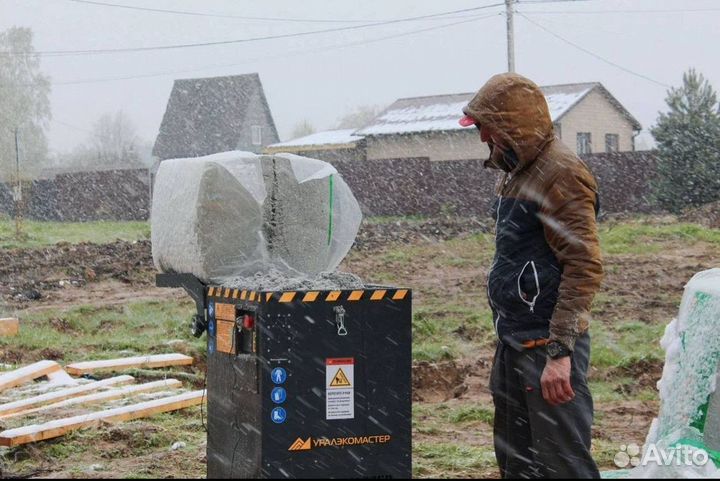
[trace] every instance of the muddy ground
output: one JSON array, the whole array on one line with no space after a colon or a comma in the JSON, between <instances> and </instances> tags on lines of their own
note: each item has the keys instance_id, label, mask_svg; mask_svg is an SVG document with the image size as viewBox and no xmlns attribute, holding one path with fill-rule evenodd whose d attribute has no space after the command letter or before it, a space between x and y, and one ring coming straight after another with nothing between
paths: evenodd
<instances>
[{"instance_id":1,"label":"muddy ground","mask_svg":"<svg viewBox=\"0 0 720 481\"><path fill-rule=\"evenodd\" d=\"M492 248L481 235L489 229L482 221L439 220L419 222L390 221L364 228L356 246L342 267L368 280L391 282L414 288L415 311L431 306L441 312L443 306L464 306L469 311L486 308L484 283ZM105 307L139 300L168 300L168 290L153 288L153 271L149 241L131 243L60 245L43 249L0 250L0 304L22 316L43 310L83 306ZM448 465L433 458L433 448L460 444L480 449L479 454L492 456L492 427L482 416L448 422L443 412L453 413L475 408L491 410L492 402L487 388L493 348L476 324L462 322L452 334L459 345L472 347L446 359L418 360L413 364L415 461L417 476L497 477L498 473L491 460L469 465ZM695 272L720 265L720 247L713 243L672 239L641 240L657 247L637 252L621 252L605 255L606 279L594 308L595 327L600 333L594 344L607 341L618 325L629 322L654 329L670 321L676 313L684 285ZM621 444L642 443L659 405L653 389L662 372L661 351L659 355L591 368L590 379L608 391L598 395L594 441L598 459L603 469L612 469L612 454ZM122 457L113 461L112 470L97 475L122 477L143 469L154 475L164 473L151 467L165 464L167 477L182 477L184 468L195 474L203 471L204 454L169 452L165 449L123 461ZM79 475L71 466L48 462L46 452L30 446L24 453L44 460L36 472L14 473L12 462L5 468L4 475L20 474L56 477ZM108 449L123 450L126 442L124 429L151 429L147 423L138 428L135 423L103 438ZM10 346L0 346L0 363L18 362ZM478 262L464 262L468 244L482 252ZM26 355L23 362L44 358L53 353L35 351ZM170 295L179 300L185 297L180 290ZM184 455L182 464L173 460ZM93 458L84 463L92 467ZM200 358L198 370L205 364Z\"/></svg>"}]
</instances>

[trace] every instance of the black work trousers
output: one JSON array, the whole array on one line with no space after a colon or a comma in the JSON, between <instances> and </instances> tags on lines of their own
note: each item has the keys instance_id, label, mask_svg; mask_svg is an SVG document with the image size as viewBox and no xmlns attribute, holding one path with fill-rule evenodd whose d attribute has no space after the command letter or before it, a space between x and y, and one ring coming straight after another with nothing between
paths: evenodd
<instances>
[{"instance_id":1,"label":"black work trousers","mask_svg":"<svg viewBox=\"0 0 720 481\"><path fill-rule=\"evenodd\" d=\"M490 384L495 406L494 433L495 451L502 477L506 479L525 478L555 478L559 479L576 478L600 478L599 471L590 453L593 416L593 400L587 384L590 350L590 337L586 334L578 338L572 358L571 384L576 396L571 402L553 407L544 400L540 382L547 358L546 349L541 347L519 351L500 342L495 355Z\"/></svg>"}]
</instances>

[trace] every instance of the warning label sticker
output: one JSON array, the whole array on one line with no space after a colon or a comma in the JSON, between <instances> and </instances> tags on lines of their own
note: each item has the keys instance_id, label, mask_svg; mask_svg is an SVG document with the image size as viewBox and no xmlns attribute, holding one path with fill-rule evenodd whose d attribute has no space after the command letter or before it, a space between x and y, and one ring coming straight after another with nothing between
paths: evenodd
<instances>
[{"instance_id":1,"label":"warning label sticker","mask_svg":"<svg viewBox=\"0 0 720 481\"><path fill-rule=\"evenodd\" d=\"M326 420L354 419L354 358L330 358L326 360Z\"/></svg>"}]
</instances>

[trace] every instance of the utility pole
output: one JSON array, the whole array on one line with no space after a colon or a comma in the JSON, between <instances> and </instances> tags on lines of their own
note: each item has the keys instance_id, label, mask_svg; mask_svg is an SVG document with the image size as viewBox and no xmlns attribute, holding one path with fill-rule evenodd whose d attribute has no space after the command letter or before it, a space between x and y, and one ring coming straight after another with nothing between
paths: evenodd
<instances>
[{"instance_id":1,"label":"utility pole","mask_svg":"<svg viewBox=\"0 0 720 481\"><path fill-rule=\"evenodd\" d=\"M18 129L16 126L15 131L16 168L16 185L14 194L15 206L15 213L14 211L15 222L16 238L19 240L22 236L22 231L21 227L22 223L22 186L20 174L19 153Z\"/></svg>"},{"instance_id":2,"label":"utility pole","mask_svg":"<svg viewBox=\"0 0 720 481\"><path fill-rule=\"evenodd\" d=\"M506 10L507 34L507 50L508 72L515 72L515 64L514 41L514 11L513 5L517 0L505 0Z\"/></svg>"}]
</instances>

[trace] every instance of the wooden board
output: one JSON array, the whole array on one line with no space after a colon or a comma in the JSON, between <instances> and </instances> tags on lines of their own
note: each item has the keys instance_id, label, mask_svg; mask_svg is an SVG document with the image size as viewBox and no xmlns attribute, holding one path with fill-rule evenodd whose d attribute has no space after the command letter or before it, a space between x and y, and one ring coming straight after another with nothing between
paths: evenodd
<instances>
[{"instance_id":1,"label":"wooden board","mask_svg":"<svg viewBox=\"0 0 720 481\"><path fill-rule=\"evenodd\" d=\"M161 355L154 355L96 361L81 362L68 365L64 368L68 373L76 376L104 370L109 370L116 371L134 368L154 368L174 366L192 365L193 361L192 357L187 356L180 354L163 354Z\"/></svg>"},{"instance_id":2,"label":"wooden board","mask_svg":"<svg viewBox=\"0 0 720 481\"><path fill-rule=\"evenodd\" d=\"M19 330L19 320L16 318L0 318L0 336L5 337L9 337L18 335Z\"/></svg>"},{"instance_id":3,"label":"wooden board","mask_svg":"<svg viewBox=\"0 0 720 481\"><path fill-rule=\"evenodd\" d=\"M0 375L0 391L21 385L25 383L47 375L53 372L61 370L60 366L57 362L44 360L19 369L12 371Z\"/></svg>"},{"instance_id":4,"label":"wooden board","mask_svg":"<svg viewBox=\"0 0 720 481\"><path fill-rule=\"evenodd\" d=\"M93 413L61 419L42 424L28 426L0 432L0 445L11 447L58 437L79 429L99 426L103 423L117 423L151 416L156 414L183 409L203 403L207 398L205 391L200 390L160 399Z\"/></svg>"},{"instance_id":5,"label":"wooden board","mask_svg":"<svg viewBox=\"0 0 720 481\"><path fill-rule=\"evenodd\" d=\"M80 385L78 381L70 376L67 372L61 369L47 374L48 381L54 386L65 386L67 387Z\"/></svg>"},{"instance_id":6,"label":"wooden board","mask_svg":"<svg viewBox=\"0 0 720 481\"><path fill-rule=\"evenodd\" d=\"M131 397L137 394L165 389L177 389L182 387L182 383L175 379L167 379L138 385L134 385L122 388L76 397L55 403L24 411L2 416L2 419L18 417L28 415L33 413L49 411L55 409L82 404L84 405L102 403L101 402Z\"/></svg>"},{"instance_id":7,"label":"wooden board","mask_svg":"<svg viewBox=\"0 0 720 481\"><path fill-rule=\"evenodd\" d=\"M216 347L218 352L236 355L236 341L235 343L236 335L235 322L225 321L217 319L216 326L217 330L216 337Z\"/></svg>"},{"instance_id":8,"label":"wooden board","mask_svg":"<svg viewBox=\"0 0 720 481\"><path fill-rule=\"evenodd\" d=\"M135 380L132 376L125 375L85 384L80 386L40 395L0 405L0 418L6 417L7 415L33 409L50 403L54 403L79 396L108 387L133 383Z\"/></svg>"},{"instance_id":9,"label":"wooden board","mask_svg":"<svg viewBox=\"0 0 720 481\"><path fill-rule=\"evenodd\" d=\"M230 321L235 322L236 318L236 308L235 304L219 303L215 303L215 315L216 319Z\"/></svg>"}]
</instances>

